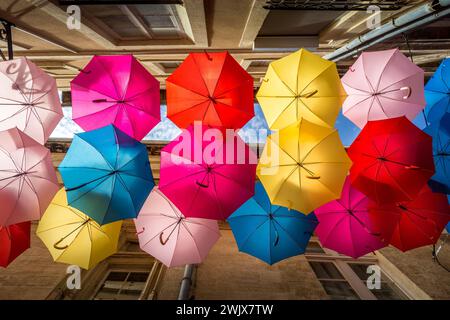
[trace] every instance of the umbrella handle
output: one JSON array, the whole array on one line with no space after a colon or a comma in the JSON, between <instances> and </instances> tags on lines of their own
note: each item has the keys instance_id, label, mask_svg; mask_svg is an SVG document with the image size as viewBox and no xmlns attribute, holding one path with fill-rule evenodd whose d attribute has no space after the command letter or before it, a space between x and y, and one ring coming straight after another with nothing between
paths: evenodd
<instances>
[{"instance_id":1,"label":"umbrella handle","mask_svg":"<svg viewBox=\"0 0 450 320\"><path fill-rule=\"evenodd\" d=\"M164 245L168 242L169 238L167 238L164 242L163 237L163 233L165 232L161 232L159 238L161 244Z\"/></svg>"},{"instance_id":2,"label":"umbrella handle","mask_svg":"<svg viewBox=\"0 0 450 320\"><path fill-rule=\"evenodd\" d=\"M306 176L307 178L313 180L317 180L321 178L320 176Z\"/></svg>"},{"instance_id":3,"label":"umbrella handle","mask_svg":"<svg viewBox=\"0 0 450 320\"><path fill-rule=\"evenodd\" d=\"M276 236L275 240L273 245L274 245L275 248L278 244L279 242L279 235L277 231L275 229Z\"/></svg>"},{"instance_id":4,"label":"umbrella handle","mask_svg":"<svg viewBox=\"0 0 450 320\"><path fill-rule=\"evenodd\" d=\"M420 169L420 167L412 165L408 165L410 166L405 166L405 169L412 170L416 170Z\"/></svg>"},{"instance_id":5,"label":"umbrella handle","mask_svg":"<svg viewBox=\"0 0 450 320\"><path fill-rule=\"evenodd\" d=\"M412 92L411 87L403 87L399 89L402 91L406 90L409 92L404 96L403 97L404 100L408 99L411 95Z\"/></svg>"},{"instance_id":6,"label":"umbrella handle","mask_svg":"<svg viewBox=\"0 0 450 320\"><path fill-rule=\"evenodd\" d=\"M136 231L136 235L139 235L143 233L144 231L145 233L145 227L143 227L141 231L137 232Z\"/></svg>"},{"instance_id":7,"label":"umbrella handle","mask_svg":"<svg viewBox=\"0 0 450 320\"><path fill-rule=\"evenodd\" d=\"M313 96L318 93L318 92L317 88L316 90L312 91L301 96L301 97L305 98L309 98Z\"/></svg>"},{"instance_id":8,"label":"umbrella handle","mask_svg":"<svg viewBox=\"0 0 450 320\"><path fill-rule=\"evenodd\" d=\"M60 243L65 240L65 238L61 238L60 240L53 244L53 247L58 250L64 250L68 248L68 245L63 246L59 246Z\"/></svg>"},{"instance_id":9,"label":"umbrella handle","mask_svg":"<svg viewBox=\"0 0 450 320\"><path fill-rule=\"evenodd\" d=\"M208 185L207 185L198 181L196 181L196 184L199 186L203 188L207 188L210 186Z\"/></svg>"},{"instance_id":10,"label":"umbrella handle","mask_svg":"<svg viewBox=\"0 0 450 320\"><path fill-rule=\"evenodd\" d=\"M103 103L108 101L105 99L96 99L91 101L94 103Z\"/></svg>"},{"instance_id":11,"label":"umbrella handle","mask_svg":"<svg viewBox=\"0 0 450 320\"><path fill-rule=\"evenodd\" d=\"M349 67L349 71L354 72L355 72L355 69L353 67Z\"/></svg>"}]
</instances>

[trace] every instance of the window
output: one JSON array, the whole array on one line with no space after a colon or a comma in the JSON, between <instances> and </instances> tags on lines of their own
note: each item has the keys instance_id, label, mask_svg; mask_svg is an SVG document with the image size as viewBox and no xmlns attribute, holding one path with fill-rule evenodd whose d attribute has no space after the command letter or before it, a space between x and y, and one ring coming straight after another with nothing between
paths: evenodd
<instances>
[{"instance_id":1,"label":"window","mask_svg":"<svg viewBox=\"0 0 450 320\"><path fill-rule=\"evenodd\" d=\"M93 298L93 300L138 300L144 291L148 280L149 280L150 272L136 272L110 271Z\"/></svg>"},{"instance_id":2,"label":"window","mask_svg":"<svg viewBox=\"0 0 450 320\"><path fill-rule=\"evenodd\" d=\"M324 289L332 300L357 300L360 298L356 293L351 286L336 267L333 262L327 262L309 261L310 264L313 270Z\"/></svg>"},{"instance_id":3,"label":"window","mask_svg":"<svg viewBox=\"0 0 450 320\"><path fill-rule=\"evenodd\" d=\"M380 289L374 289L370 291L375 295L377 299L382 300L403 300L408 299L406 295L382 272L381 275L381 285ZM368 264L364 264L350 263L349 265L356 274L358 278L364 282L366 281L368 277L367 270Z\"/></svg>"}]
</instances>

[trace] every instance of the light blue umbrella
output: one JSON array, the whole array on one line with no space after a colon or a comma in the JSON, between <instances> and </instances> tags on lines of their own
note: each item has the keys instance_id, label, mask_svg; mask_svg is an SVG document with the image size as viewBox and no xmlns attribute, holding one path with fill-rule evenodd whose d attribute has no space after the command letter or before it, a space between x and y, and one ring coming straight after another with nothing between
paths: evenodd
<instances>
[{"instance_id":1,"label":"light blue umbrella","mask_svg":"<svg viewBox=\"0 0 450 320\"><path fill-rule=\"evenodd\" d=\"M112 125L88 132L77 134L74 138L66 156L59 167L66 190L69 205L78 209L100 224L104 224L137 216L147 197L154 185L153 177L151 171L147 151L145 146Z\"/></svg>"},{"instance_id":2,"label":"light blue umbrella","mask_svg":"<svg viewBox=\"0 0 450 320\"><path fill-rule=\"evenodd\" d=\"M431 178L428 183L433 192L437 192L441 193L450 194L450 113L446 113L438 123L435 123L425 128L425 132L432 136L433 146L433 155L435 167L435 173Z\"/></svg>"},{"instance_id":3,"label":"light blue umbrella","mask_svg":"<svg viewBox=\"0 0 450 320\"><path fill-rule=\"evenodd\" d=\"M257 182L255 188L255 195L246 202L227 219L231 228L240 251L245 252L271 265L277 262L290 257L303 254L311 236L318 223L314 214L305 215L297 211L283 207L272 205L261 183Z\"/></svg>"},{"instance_id":4,"label":"light blue umbrella","mask_svg":"<svg viewBox=\"0 0 450 320\"><path fill-rule=\"evenodd\" d=\"M434 124L440 121L440 120L444 114L450 112L450 58L445 58L442 62L432 77L427 83L425 87L425 96L427 104L425 110L426 115L428 124Z\"/></svg>"}]
</instances>

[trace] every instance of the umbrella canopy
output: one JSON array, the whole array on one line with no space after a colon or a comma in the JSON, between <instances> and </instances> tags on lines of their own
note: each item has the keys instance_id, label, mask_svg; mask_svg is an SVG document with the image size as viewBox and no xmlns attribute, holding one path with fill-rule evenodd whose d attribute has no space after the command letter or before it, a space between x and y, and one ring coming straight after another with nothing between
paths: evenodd
<instances>
[{"instance_id":1,"label":"umbrella canopy","mask_svg":"<svg viewBox=\"0 0 450 320\"><path fill-rule=\"evenodd\" d=\"M244 142L236 135L222 139L222 135L218 129L209 129L205 126L194 125L183 131L181 135L162 149L161 154L161 163L159 188L180 210L187 217L196 217L220 220L225 219L253 195L257 160L256 156ZM217 134L213 142L205 137L213 132Z\"/></svg>"},{"instance_id":2,"label":"umbrella canopy","mask_svg":"<svg viewBox=\"0 0 450 320\"><path fill-rule=\"evenodd\" d=\"M139 141L156 125L160 122L160 83L131 55L118 55L114 56L95 56L76 78L71 81L73 120L85 130L90 131L113 123L117 128Z\"/></svg>"},{"instance_id":3,"label":"umbrella canopy","mask_svg":"<svg viewBox=\"0 0 450 320\"><path fill-rule=\"evenodd\" d=\"M318 223L314 214L312 213L306 216L297 211L271 204L270 200L261 183L257 182L255 188L255 195L234 212L227 220L231 228L240 251L245 252L271 265L284 259L304 253L307 245Z\"/></svg>"},{"instance_id":4,"label":"umbrella canopy","mask_svg":"<svg viewBox=\"0 0 450 320\"><path fill-rule=\"evenodd\" d=\"M388 245L388 241L382 241L381 234L376 229L370 220L368 209L369 199L362 193L351 186L349 178L347 178L344 185L340 199L332 201L315 210L315 213L319 222L316 232L322 245L337 252L354 258L358 258Z\"/></svg>"},{"instance_id":5,"label":"umbrella canopy","mask_svg":"<svg viewBox=\"0 0 450 320\"><path fill-rule=\"evenodd\" d=\"M351 184L376 202L397 202L414 198L427 182L434 172L431 137L419 129L403 116L398 118L374 121L369 121L349 148L348 153L353 162L350 172Z\"/></svg>"},{"instance_id":6,"label":"umbrella canopy","mask_svg":"<svg viewBox=\"0 0 450 320\"><path fill-rule=\"evenodd\" d=\"M435 167L435 173L428 182L429 185L433 191L448 194L450 194L450 113L446 113L439 122L429 125L424 131L432 136L433 146L433 155Z\"/></svg>"},{"instance_id":7,"label":"umbrella canopy","mask_svg":"<svg viewBox=\"0 0 450 320\"><path fill-rule=\"evenodd\" d=\"M350 167L351 163L340 140L338 133L335 129L319 126L304 119L296 123L280 130L278 134L273 134L269 136L259 162L257 172L259 178L266 190L272 203L294 209L307 214L322 205L332 200L340 198L342 188Z\"/></svg>"},{"instance_id":8,"label":"umbrella canopy","mask_svg":"<svg viewBox=\"0 0 450 320\"><path fill-rule=\"evenodd\" d=\"M343 106L343 114L359 127L363 128L368 121L387 119L397 117L405 116L412 121L425 106L424 89L424 71L413 63L397 49L383 51L363 52L355 63L343 77L342 82L348 95Z\"/></svg>"},{"instance_id":9,"label":"umbrella canopy","mask_svg":"<svg viewBox=\"0 0 450 320\"><path fill-rule=\"evenodd\" d=\"M207 219L193 218L185 218L182 214L168 198L156 187L155 187L147 199L135 223L141 249L162 262L168 267L182 266L188 264L199 264L205 259L209 251L219 238L220 234L217 221Z\"/></svg>"},{"instance_id":10,"label":"umbrella canopy","mask_svg":"<svg viewBox=\"0 0 450 320\"><path fill-rule=\"evenodd\" d=\"M55 79L47 74L26 58L22 57L14 60L0 62L0 87L2 88L0 94L0 130L6 130L12 128L17 127L31 137L40 143L44 144L63 116L62 110Z\"/></svg>"},{"instance_id":11,"label":"umbrella canopy","mask_svg":"<svg viewBox=\"0 0 450 320\"><path fill-rule=\"evenodd\" d=\"M369 205L371 220L381 233L381 237L388 242L402 251L406 251L423 246L435 244L446 226L450 219L450 208L445 195L437 193L433 193L429 187L425 186L417 196L412 201L404 201L396 203L379 203L371 202Z\"/></svg>"},{"instance_id":12,"label":"umbrella canopy","mask_svg":"<svg viewBox=\"0 0 450 320\"><path fill-rule=\"evenodd\" d=\"M279 129L294 123L302 118L319 125L333 127L346 96L340 80L335 63L324 59L304 49L302 49L285 57L270 63L266 75L256 96L260 104L268 125L272 129Z\"/></svg>"},{"instance_id":13,"label":"umbrella canopy","mask_svg":"<svg viewBox=\"0 0 450 320\"><path fill-rule=\"evenodd\" d=\"M59 167L66 190L69 205L78 209L90 217L101 225L119 220L136 217L154 185L146 147L142 144L111 125L99 129L75 135L72 143L64 159Z\"/></svg>"},{"instance_id":14,"label":"umbrella canopy","mask_svg":"<svg viewBox=\"0 0 450 320\"><path fill-rule=\"evenodd\" d=\"M427 121L432 124L439 122L443 115L450 112L450 58L445 58L442 62L434 74L427 83L425 87L425 97L427 104L425 110L427 117Z\"/></svg>"},{"instance_id":15,"label":"umbrella canopy","mask_svg":"<svg viewBox=\"0 0 450 320\"><path fill-rule=\"evenodd\" d=\"M7 226L8 227L4 227L0 226L0 266L5 268L20 255L30 247L30 236L31 222L27 221L29 222L24 222Z\"/></svg>"},{"instance_id":16,"label":"umbrella canopy","mask_svg":"<svg viewBox=\"0 0 450 320\"><path fill-rule=\"evenodd\" d=\"M56 173L52 163L49 150L18 129L16 128L0 132L0 202L1 206L0 213L0 226L5 226L31 220L38 220L44 212L59 188Z\"/></svg>"},{"instance_id":17,"label":"umbrella canopy","mask_svg":"<svg viewBox=\"0 0 450 320\"><path fill-rule=\"evenodd\" d=\"M254 115L253 83L253 79L228 52L206 53L191 53L184 61L166 80L167 100L167 117L181 128L185 128L197 121L202 121L204 125L220 128L238 129L244 126Z\"/></svg>"},{"instance_id":18,"label":"umbrella canopy","mask_svg":"<svg viewBox=\"0 0 450 320\"><path fill-rule=\"evenodd\" d=\"M122 222L120 221L101 226L89 217L76 209L68 205L65 189L61 189L55 197L40 221L37 230L37 235L43 242L48 249L54 260L58 262L77 265L85 269L89 269L117 251L117 245L120 233Z\"/></svg>"}]
</instances>

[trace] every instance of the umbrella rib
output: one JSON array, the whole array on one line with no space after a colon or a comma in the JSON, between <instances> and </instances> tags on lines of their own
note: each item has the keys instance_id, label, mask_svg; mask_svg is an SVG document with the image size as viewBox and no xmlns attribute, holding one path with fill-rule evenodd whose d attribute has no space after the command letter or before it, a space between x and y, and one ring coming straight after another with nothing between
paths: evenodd
<instances>
[{"instance_id":1,"label":"umbrella rib","mask_svg":"<svg viewBox=\"0 0 450 320\"><path fill-rule=\"evenodd\" d=\"M117 174L117 176L119 179L119 181L126 190L131 201L131 203L133 207L134 211L134 213L138 214L139 212L136 208L133 200L131 196L132 192L130 192L130 191L125 183L125 182L121 176L119 175L121 174Z\"/></svg>"},{"instance_id":2,"label":"umbrella rib","mask_svg":"<svg viewBox=\"0 0 450 320\"><path fill-rule=\"evenodd\" d=\"M67 226L75 224L80 224L83 222L77 221L75 222L67 223L65 224L52 227L45 229L42 230L41 228L39 231L39 233L47 232L52 230L60 228L64 226Z\"/></svg>"},{"instance_id":3,"label":"umbrella rib","mask_svg":"<svg viewBox=\"0 0 450 320\"><path fill-rule=\"evenodd\" d=\"M182 223L183 226L190 236L197 250L197 253L199 260L202 260L202 256L200 254L200 250L198 246L197 241L196 242L195 238L189 229L190 228L188 228ZM180 233L180 229L181 229L180 227L179 231Z\"/></svg>"},{"instance_id":4,"label":"umbrella rib","mask_svg":"<svg viewBox=\"0 0 450 320\"><path fill-rule=\"evenodd\" d=\"M205 100L195 104L190 107L184 109L175 113L171 114L171 117L180 115L181 114L197 107L209 101L205 98Z\"/></svg>"},{"instance_id":5,"label":"umbrella rib","mask_svg":"<svg viewBox=\"0 0 450 320\"><path fill-rule=\"evenodd\" d=\"M259 229L261 227L268 222L268 218L261 223L252 231L248 234L244 241L241 245L242 250L247 244L249 240Z\"/></svg>"},{"instance_id":6,"label":"umbrella rib","mask_svg":"<svg viewBox=\"0 0 450 320\"><path fill-rule=\"evenodd\" d=\"M109 68L106 68L101 59L98 59L98 62L99 64L102 68L109 76L109 78L110 78L117 96L117 97L121 97L121 96L117 88L117 85L114 79L113 75L110 71Z\"/></svg>"},{"instance_id":7,"label":"umbrella rib","mask_svg":"<svg viewBox=\"0 0 450 320\"><path fill-rule=\"evenodd\" d=\"M381 92L382 92L391 87L401 82L409 79L415 76L421 72L419 71L407 77L392 83L385 87L381 90L378 91Z\"/></svg>"},{"instance_id":8,"label":"umbrella rib","mask_svg":"<svg viewBox=\"0 0 450 320\"><path fill-rule=\"evenodd\" d=\"M289 102L287 106L282 109L278 114L278 115L273 121L274 124L283 114L292 104L294 102L297 100L295 97L288 97L293 99Z\"/></svg>"},{"instance_id":9,"label":"umbrella rib","mask_svg":"<svg viewBox=\"0 0 450 320\"><path fill-rule=\"evenodd\" d=\"M304 91L317 79L325 72L335 64L333 63L331 63L326 67L319 73L305 86L300 91L299 95L303 95ZM298 75L297 77L297 82L298 80ZM299 65L300 67L300 62ZM300 73L300 70L299 71ZM298 88L298 85L297 86Z\"/></svg>"},{"instance_id":10,"label":"umbrella rib","mask_svg":"<svg viewBox=\"0 0 450 320\"><path fill-rule=\"evenodd\" d=\"M298 171L298 166L294 167L296 168L293 168L289 174L284 178L282 184L281 182L280 186L277 191L274 197L272 198L275 199L278 197L278 196L280 192L282 187L290 177L297 169Z\"/></svg>"},{"instance_id":11,"label":"umbrella rib","mask_svg":"<svg viewBox=\"0 0 450 320\"><path fill-rule=\"evenodd\" d=\"M376 86L376 90L378 93L379 86L381 82L381 79L385 71L386 71L387 67L390 63L392 59L395 55L395 51L394 51L387 61L382 70L378 79L378 81Z\"/></svg>"},{"instance_id":12,"label":"umbrella rib","mask_svg":"<svg viewBox=\"0 0 450 320\"><path fill-rule=\"evenodd\" d=\"M185 176L183 176L167 183L162 186L164 188L174 183L176 183L184 179L191 177L195 175L200 174L205 171L203 168L197 172L195 172Z\"/></svg>"},{"instance_id":13,"label":"umbrella rib","mask_svg":"<svg viewBox=\"0 0 450 320\"><path fill-rule=\"evenodd\" d=\"M94 150L100 157L110 169L110 170L114 170L114 169L111 165L105 158L103 154L97 149L93 146L87 141L79 134L76 135L77 139L80 139ZM72 143L73 145L73 140ZM62 168L64 168L63 166Z\"/></svg>"},{"instance_id":14,"label":"umbrella rib","mask_svg":"<svg viewBox=\"0 0 450 320\"><path fill-rule=\"evenodd\" d=\"M313 152L315 148L331 136L331 135L336 133L336 130L334 129L332 129L332 131L324 137L317 142L306 154L302 159L300 162L301 163L303 163L309 155Z\"/></svg>"},{"instance_id":15,"label":"umbrella rib","mask_svg":"<svg viewBox=\"0 0 450 320\"><path fill-rule=\"evenodd\" d=\"M219 80L221 79L225 64L225 62L227 58L227 56L225 56L225 58L221 67L219 74L217 78L217 80L214 86L213 92L211 92L211 96L215 96L216 91L218 86Z\"/></svg>"},{"instance_id":16,"label":"umbrella rib","mask_svg":"<svg viewBox=\"0 0 450 320\"><path fill-rule=\"evenodd\" d=\"M374 97L370 95L364 95L366 98L358 102L357 102L346 110L345 109L345 113L347 113L352 110L356 107L360 105L362 103Z\"/></svg>"},{"instance_id":17,"label":"umbrella rib","mask_svg":"<svg viewBox=\"0 0 450 320\"><path fill-rule=\"evenodd\" d=\"M273 66L272 65L272 69L278 78L285 87L291 92L294 97L296 96L296 94L286 83L279 74Z\"/></svg>"},{"instance_id":18,"label":"umbrella rib","mask_svg":"<svg viewBox=\"0 0 450 320\"><path fill-rule=\"evenodd\" d=\"M210 92L204 78L203 79L203 75L199 66L195 58L191 59L193 60L194 64L195 65L199 75L200 75L200 79L201 78L204 85L204 87L208 93L208 95L209 95L213 96L212 95L214 94ZM205 95L201 94L199 95L203 95L203 96ZM217 85L217 82L216 83Z\"/></svg>"},{"instance_id":19,"label":"umbrella rib","mask_svg":"<svg viewBox=\"0 0 450 320\"><path fill-rule=\"evenodd\" d=\"M445 81L446 77L444 77L443 72L445 70L443 70L445 66L443 65L440 71L441 80L444 84L444 85L447 89L447 93L450 92L450 88Z\"/></svg>"},{"instance_id":20,"label":"umbrella rib","mask_svg":"<svg viewBox=\"0 0 450 320\"><path fill-rule=\"evenodd\" d=\"M323 239L322 243L325 247L327 246L326 244L328 240L332 233L334 233L338 226L349 217L346 215L341 216L338 220L329 231L325 237L325 239ZM320 222L319 223L320 225Z\"/></svg>"}]
</instances>

